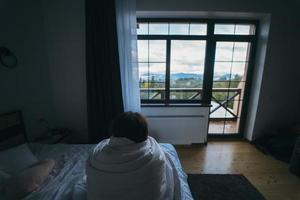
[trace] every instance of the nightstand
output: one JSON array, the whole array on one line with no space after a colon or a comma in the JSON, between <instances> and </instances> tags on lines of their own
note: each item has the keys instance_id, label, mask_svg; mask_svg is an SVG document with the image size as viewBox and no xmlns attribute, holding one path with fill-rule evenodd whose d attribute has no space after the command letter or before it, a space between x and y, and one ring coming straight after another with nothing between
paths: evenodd
<instances>
[{"instance_id":1,"label":"nightstand","mask_svg":"<svg viewBox=\"0 0 300 200\"><path fill-rule=\"evenodd\" d=\"M54 129L49 131L43 136L37 138L33 140L33 142L45 144L51 144L62 143L66 143L67 141L66 139L71 135L72 131L70 129L62 128L60 129Z\"/></svg>"}]
</instances>

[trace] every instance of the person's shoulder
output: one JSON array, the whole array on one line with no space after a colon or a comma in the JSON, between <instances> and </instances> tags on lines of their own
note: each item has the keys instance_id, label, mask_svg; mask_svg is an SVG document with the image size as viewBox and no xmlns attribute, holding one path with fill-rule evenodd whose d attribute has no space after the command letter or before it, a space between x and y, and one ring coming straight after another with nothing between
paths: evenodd
<instances>
[{"instance_id":1,"label":"person's shoulder","mask_svg":"<svg viewBox=\"0 0 300 200\"><path fill-rule=\"evenodd\" d=\"M150 136L148 136L147 140L158 143L157 140Z\"/></svg>"}]
</instances>

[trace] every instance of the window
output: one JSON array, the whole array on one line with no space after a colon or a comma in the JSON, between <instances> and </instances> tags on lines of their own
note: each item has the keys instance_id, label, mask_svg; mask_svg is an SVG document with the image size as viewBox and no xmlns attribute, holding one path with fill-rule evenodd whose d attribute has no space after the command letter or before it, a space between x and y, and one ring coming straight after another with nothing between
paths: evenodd
<instances>
[{"instance_id":1,"label":"window","mask_svg":"<svg viewBox=\"0 0 300 200\"><path fill-rule=\"evenodd\" d=\"M203 86L204 62L205 58L206 40L172 40L171 43L170 68L170 99L173 100L192 100L190 99L198 100L202 99L201 90L202 92Z\"/></svg>"},{"instance_id":2,"label":"window","mask_svg":"<svg viewBox=\"0 0 300 200\"><path fill-rule=\"evenodd\" d=\"M143 104L152 103L156 103L168 105L174 103L196 103L209 104L215 100L220 103L226 101L236 92L235 88L239 85L244 85L251 48L255 38L256 22L250 21L231 21L191 19L176 19L172 20L158 19L138 19L138 53L140 96ZM228 101L226 106L233 110L234 104ZM216 102L216 107L221 106Z\"/></svg>"},{"instance_id":3,"label":"window","mask_svg":"<svg viewBox=\"0 0 300 200\"><path fill-rule=\"evenodd\" d=\"M147 99L152 100L165 100L166 68L166 40L138 40L138 53L139 71L140 87L141 99L143 100Z\"/></svg>"}]
</instances>

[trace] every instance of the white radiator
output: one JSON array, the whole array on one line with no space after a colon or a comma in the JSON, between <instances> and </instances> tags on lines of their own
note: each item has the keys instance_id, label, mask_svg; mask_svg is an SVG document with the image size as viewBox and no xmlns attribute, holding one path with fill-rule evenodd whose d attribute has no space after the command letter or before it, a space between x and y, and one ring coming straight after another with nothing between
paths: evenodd
<instances>
[{"instance_id":1,"label":"white radiator","mask_svg":"<svg viewBox=\"0 0 300 200\"><path fill-rule=\"evenodd\" d=\"M149 123L149 134L160 142L165 142L173 144L182 144L201 143L205 143L207 139L209 108L207 107L142 107L142 113L146 116Z\"/></svg>"}]
</instances>

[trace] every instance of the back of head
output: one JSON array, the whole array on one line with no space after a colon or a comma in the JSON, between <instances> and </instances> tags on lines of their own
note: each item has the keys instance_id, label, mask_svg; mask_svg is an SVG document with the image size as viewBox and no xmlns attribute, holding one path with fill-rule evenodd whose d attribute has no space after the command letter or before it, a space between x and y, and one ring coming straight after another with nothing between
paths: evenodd
<instances>
[{"instance_id":1,"label":"back of head","mask_svg":"<svg viewBox=\"0 0 300 200\"><path fill-rule=\"evenodd\" d=\"M136 143L142 142L146 140L148 136L148 127L146 119L139 113L135 112L124 112L116 117L113 121L112 124L112 136L117 137L124 137L129 139L135 142Z\"/></svg>"}]
</instances>

